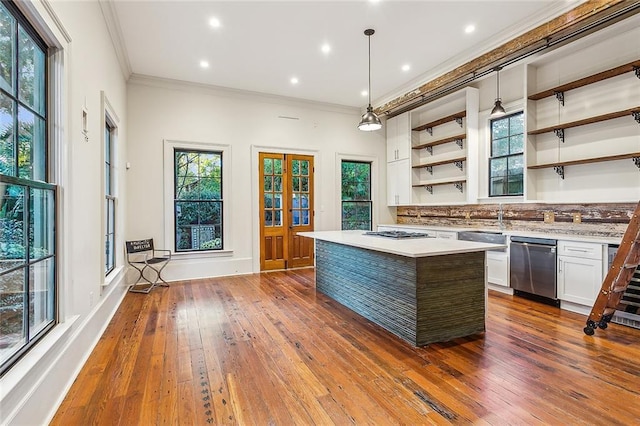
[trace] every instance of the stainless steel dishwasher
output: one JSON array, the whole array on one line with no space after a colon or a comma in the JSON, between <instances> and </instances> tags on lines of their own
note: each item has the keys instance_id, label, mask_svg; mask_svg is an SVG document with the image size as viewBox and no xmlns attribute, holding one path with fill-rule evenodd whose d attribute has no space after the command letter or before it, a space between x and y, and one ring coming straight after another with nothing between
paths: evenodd
<instances>
[{"instance_id":1,"label":"stainless steel dishwasher","mask_svg":"<svg viewBox=\"0 0 640 426\"><path fill-rule=\"evenodd\" d=\"M561 304L557 297L556 280L556 250L557 240L549 239L522 237L512 236L510 247L510 283L515 295L526 297L556 306Z\"/></svg>"}]
</instances>

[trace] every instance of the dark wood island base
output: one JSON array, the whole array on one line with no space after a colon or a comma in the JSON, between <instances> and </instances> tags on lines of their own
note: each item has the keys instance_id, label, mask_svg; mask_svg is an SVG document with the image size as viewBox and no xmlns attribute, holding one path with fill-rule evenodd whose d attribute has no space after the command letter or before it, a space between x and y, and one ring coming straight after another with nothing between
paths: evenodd
<instances>
[{"instance_id":1,"label":"dark wood island base","mask_svg":"<svg viewBox=\"0 0 640 426\"><path fill-rule=\"evenodd\" d=\"M415 346L421 346L436 342L441 342L485 331L485 251L418 257L409 257L316 239L316 289Z\"/></svg>"}]
</instances>

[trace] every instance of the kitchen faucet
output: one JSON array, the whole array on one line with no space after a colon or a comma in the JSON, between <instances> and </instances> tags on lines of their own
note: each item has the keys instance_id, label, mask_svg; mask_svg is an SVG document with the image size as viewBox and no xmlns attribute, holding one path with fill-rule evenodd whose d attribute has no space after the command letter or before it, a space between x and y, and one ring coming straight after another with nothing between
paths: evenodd
<instances>
[{"instance_id":1,"label":"kitchen faucet","mask_svg":"<svg viewBox=\"0 0 640 426\"><path fill-rule=\"evenodd\" d=\"M503 208L502 203L499 203L499 209L497 219L498 217L498 223L500 230L504 230L505 228L505 226L503 220Z\"/></svg>"}]
</instances>

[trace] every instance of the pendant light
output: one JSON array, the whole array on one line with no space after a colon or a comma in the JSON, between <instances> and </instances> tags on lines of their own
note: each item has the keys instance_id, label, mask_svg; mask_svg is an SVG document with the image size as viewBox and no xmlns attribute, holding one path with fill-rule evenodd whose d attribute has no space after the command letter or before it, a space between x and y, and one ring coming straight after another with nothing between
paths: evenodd
<instances>
[{"instance_id":1,"label":"pendant light","mask_svg":"<svg viewBox=\"0 0 640 426\"><path fill-rule=\"evenodd\" d=\"M362 115L361 121L358 125L358 128L363 131L372 131L380 129L382 125L381 121L373 111L371 104L371 59L370 36L376 32L372 29L365 29L364 34L368 37L369 53L369 62L368 99L369 101L366 113Z\"/></svg>"},{"instance_id":2,"label":"pendant light","mask_svg":"<svg viewBox=\"0 0 640 426\"><path fill-rule=\"evenodd\" d=\"M498 66L495 69L497 76L497 84L496 82L497 94L495 104L490 114L491 117L498 117L506 114L506 112L503 106L502 105L500 96L499 91L500 88L499 83L499 72L502 68Z\"/></svg>"}]
</instances>

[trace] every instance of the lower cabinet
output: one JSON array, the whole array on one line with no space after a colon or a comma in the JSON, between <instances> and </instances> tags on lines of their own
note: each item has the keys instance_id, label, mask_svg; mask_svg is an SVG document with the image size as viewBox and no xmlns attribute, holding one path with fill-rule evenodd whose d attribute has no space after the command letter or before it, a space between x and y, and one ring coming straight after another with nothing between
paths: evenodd
<instances>
[{"instance_id":1,"label":"lower cabinet","mask_svg":"<svg viewBox=\"0 0 640 426\"><path fill-rule=\"evenodd\" d=\"M487 251L486 257L487 267L487 279L488 283L505 287L509 287L509 268L508 253L501 251Z\"/></svg>"},{"instance_id":2,"label":"lower cabinet","mask_svg":"<svg viewBox=\"0 0 640 426\"><path fill-rule=\"evenodd\" d=\"M603 275L603 246L598 244L566 242L558 241L557 286L558 298L565 301L587 306L592 306L602 285Z\"/></svg>"}]
</instances>

